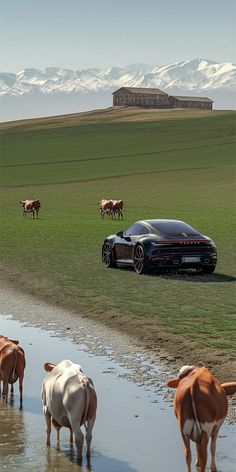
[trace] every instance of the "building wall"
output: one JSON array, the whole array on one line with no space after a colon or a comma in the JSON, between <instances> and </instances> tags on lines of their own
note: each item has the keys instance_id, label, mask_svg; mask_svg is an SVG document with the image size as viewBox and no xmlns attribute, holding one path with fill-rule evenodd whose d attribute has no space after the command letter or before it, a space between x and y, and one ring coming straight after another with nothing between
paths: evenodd
<instances>
[{"instance_id":1,"label":"building wall","mask_svg":"<svg viewBox=\"0 0 236 472\"><path fill-rule=\"evenodd\" d=\"M157 95L151 94L135 94L124 92L120 93L113 93L113 106L135 106L148 107L169 108L170 106L169 102L168 95L156 94Z\"/></svg>"},{"instance_id":2,"label":"building wall","mask_svg":"<svg viewBox=\"0 0 236 472\"><path fill-rule=\"evenodd\" d=\"M162 94L142 94L132 93L122 90L123 91L114 92L113 97L113 106L135 106L155 108L193 108L208 109L212 109L212 102L208 102L193 100L189 96L189 100L179 100L174 97Z\"/></svg>"},{"instance_id":3,"label":"building wall","mask_svg":"<svg viewBox=\"0 0 236 472\"><path fill-rule=\"evenodd\" d=\"M189 97L189 100L179 100L174 97L170 97L170 103L171 107L176 108L193 108L208 109L212 109L212 102L196 101L198 100L191 100L191 97Z\"/></svg>"}]
</instances>

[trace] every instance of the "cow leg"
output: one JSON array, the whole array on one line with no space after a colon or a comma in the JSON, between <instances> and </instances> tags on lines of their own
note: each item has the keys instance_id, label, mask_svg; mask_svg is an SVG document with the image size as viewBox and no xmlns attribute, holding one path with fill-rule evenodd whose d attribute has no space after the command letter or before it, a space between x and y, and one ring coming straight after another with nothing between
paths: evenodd
<instances>
[{"instance_id":1,"label":"cow leg","mask_svg":"<svg viewBox=\"0 0 236 472\"><path fill-rule=\"evenodd\" d=\"M89 460L91 451L90 450L92 438L92 430L94 425L95 419L95 417L92 417L94 418L88 420L87 424L86 433L87 453L87 460L88 458Z\"/></svg>"},{"instance_id":2,"label":"cow leg","mask_svg":"<svg viewBox=\"0 0 236 472\"><path fill-rule=\"evenodd\" d=\"M14 393L14 391L13 382L11 385L11 389L10 392L12 396Z\"/></svg>"},{"instance_id":3,"label":"cow leg","mask_svg":"<svg viewBox=\"0 0 236 472\"><path fill-rule=\"evenodd\" d=\"M20 408L22 408L23 398L23 376L19 376L19 384L20 400Z\"/></svg>"},{"instance_id":4,"label":"cow leg","mask_svg":"<svg viewBox=\"0 0 236 472\"><path fill-rule=\"evenodd\" d=\"M84 437L82 433L79 424L80 426L80 419L78 419L78 418L74 420L70 417L70 423L75 436L75 443L77 450L77 461L80 463L82 460L82 451L83 447Z\"/></svg>"},{"instance_id":5,"label":"cow leg","mask_svg":"<svg viewBox=\"0 0 236 472\"><path fill-rule=\"evenodd\" d=\"M57 445L59 449L60 436L60 433L61 425L53 418L51 418L51 422L55 428L57 432Z\"/></svg>"},{"instance_id":6,"label":"cow leg","mask_svg":"<svg viewBox=\"0 0 236 472\"><path fill-rule=\"evenodd\" d=\"M71 415L68 411L68 417L71 429L74 434L75 439L75 443L77 450L77 459L78 463L81 463L82 459L82 451L83 447L84 437L80 428L81 418L77 416L76 418L72 417L75 415Z\"/></svg>"},{"instance_id":7,"label":"cow leg","mask_svg":"<svg viewBox=\"0 0 236 472\"><path fill-rule=\"evenodd\" d=\"M77 449L77 457L79 463L82 459L82 451L83 447L84 437L78 425L76 431L74 431L75 435L75 442Z\"/></svg>"},{"instance_id":8,"label":"cow leg","mask_svg":"<svg viewBox=\"0 0 236 472\"><path fill-rule=\"evenodd\" d=\"M8 400L8 378L6 379L7 378L3 379L3 389L2 396L4 399L6 404Z\"/></svg>"},{"instance_id":9,"label":"cow leg","mask_svg":"<svg viewBox=\"0 0 236 472\"><path fill-rule=\"evenodd\" d=\"M50 446L50 442L51 426L51 415L46 405L45 404L43 408L46 424L46 445L49 446Z\"/></svg>"},{"instance_id":10,"label":"cow leg","mask_svg":"<svg viewBox=\"0 0 236 472\"><path fill-rule=\"evenodd\" d=\"M185 453L187 469L186 470L187 472L191 472L191 456L190 439L186 436L182 435L183 441L184 441L185 449Z\"/></svg>"},{"instance_id":11,"label":"cow leg","mask_svg":"<svg viewBox=\"0 0 236 472\"><path fill-rule=\"evenodd\" d=\"M197 445L197 464L200 469L200 472L205 472L205 469L207 461L207 451L208 439L207 434L203 433L202 434L201 439L199 443Z\"/></svg>"},{"instance_id":12,"label":"cow leg","mask_svg":"<svg viewBox=\"0 0 236 472\"><path fill-rule=\"evenodd\" d=\"M59 446L60 438L60 427L58 426L56 427L57 435L57 443Z\"/></svg>"},{"instance_id":13,"label":"cow leg","mask_svg":"<svg viewBox=\"0 0 236 472\"><path fill-rule=\"evenodd\" d=\"M69 441L72 445L73 443L73 431L71 427L70 430L70 437Z\"/></svg>"},{"instance_id":14,"label":"cow leg","mask_svg":"<svg viewBox=\"0 0 236 472\"><path fill-rule=\"evenodd\" d=\"M211 445L210 449L211 453L211 463L210 468L211 472L217 472L216 461L215 463L216 446L217 439L218 435L218 431L212 436L211 441Z\"/></svg>"}]
</instances>

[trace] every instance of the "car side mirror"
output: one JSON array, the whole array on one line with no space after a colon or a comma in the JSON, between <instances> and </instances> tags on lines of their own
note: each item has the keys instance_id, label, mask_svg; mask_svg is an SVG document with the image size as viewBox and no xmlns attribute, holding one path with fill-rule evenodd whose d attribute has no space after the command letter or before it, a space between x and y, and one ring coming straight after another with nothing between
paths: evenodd
<instances>
[{"instance_id":1,"label":"car side mirror","mask_svg":"<svg viewBox=\"0 0 236 472\"><path fill-rule=\"evenodd\" d=\"M116 235L121 238L124 238L124 234L123 231L119 231Z\"/></svg>"}]
</instances>

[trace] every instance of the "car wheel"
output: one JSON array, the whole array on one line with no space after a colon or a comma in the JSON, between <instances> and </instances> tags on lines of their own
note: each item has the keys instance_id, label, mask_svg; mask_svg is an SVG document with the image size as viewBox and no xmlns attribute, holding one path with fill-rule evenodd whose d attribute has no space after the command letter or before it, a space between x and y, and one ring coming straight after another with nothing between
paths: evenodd
<instances>
[{"instance_id":1,"label":"car wheel","mask_svg":"<svg viewBox=\"0 0 236 472\"><path fill-rule=\"evenodd\" d=\"M198 270L198 273L201 274L212 274L214 272L215 268L215 266L207 266L209 267L204 267Z\"/></svg>"},{"instance_id":2,"label":"car wheel","mask_svg":"<svg viewBox=\"0 0 236 472\"><path fill-rule=\"evenodd\" d=\"M133 263L135 271L139 274L142 274L147 272L146 256L145 255L144 249L142 245L138 244L134 249L133 259Z\"/></svg>"},{"instance_id":3,"label":"car wheel","mask_svg":"<svg viewBox=\"0 0 236 472\"><path fill-rule=\"evenodd\" d=\"M114 261L114 259L112 247L110 242L109 241L105 241L103 245L102 252L102 261L107 268L111 267L115 267L116 265Z\"/></svg>"}]
</instances>

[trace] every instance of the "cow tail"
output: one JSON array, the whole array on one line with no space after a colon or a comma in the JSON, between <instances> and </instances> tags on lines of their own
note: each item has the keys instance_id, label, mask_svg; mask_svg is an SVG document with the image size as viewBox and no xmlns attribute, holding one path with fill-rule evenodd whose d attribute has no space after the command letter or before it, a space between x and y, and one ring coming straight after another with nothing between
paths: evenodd
<instances>
[{"instance_id":1,"label":"cow tail","mask_svg":"<svg viewBox=\"0 0 236 472\"><path fill-rule=\"evenodd\" d=\"M203 431L202 432L202 428L198 418L196 406L194 395L194 391L195 383L193 383L190 388L191 402L194 416L195 420L195 422L197 430L197 435L200 438Z\"/></svg>"},{"instance_id":2,"label":"cow tail","mask_svg":"<svg viewBox=\"0 0 236 472\"><path fill-rule=\"evenodd\" d=\"M87 430L87 426L86 424L88 413L89 406L90 400L89 384L89 380L86 378L82 380L85 388L85 408L82 421L81 420L81 424L84 424L86 430Z\"/></svg>"},{"instance_id":3,"label":"cow tail","mask_svg":"<svg viewBox=\"0 0 236 472\"><path fill-rule=\"evenodd\" d=\"M10 379L12 376L12 382L14 382L15 372L16 374L16 368L18 357L17 348L14 349L14 353L15 359L13 368Z\"/></svg>"}]
</instances>

